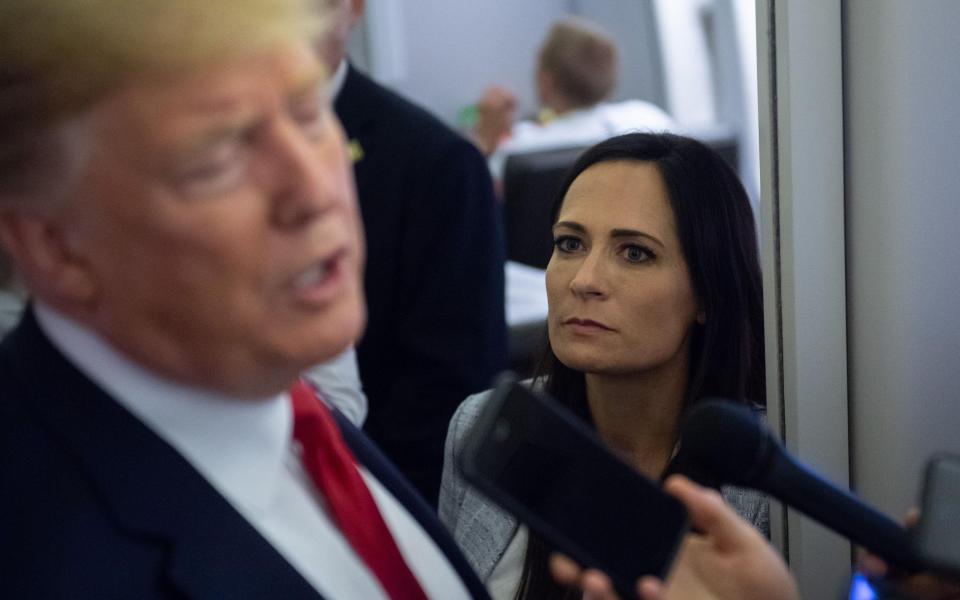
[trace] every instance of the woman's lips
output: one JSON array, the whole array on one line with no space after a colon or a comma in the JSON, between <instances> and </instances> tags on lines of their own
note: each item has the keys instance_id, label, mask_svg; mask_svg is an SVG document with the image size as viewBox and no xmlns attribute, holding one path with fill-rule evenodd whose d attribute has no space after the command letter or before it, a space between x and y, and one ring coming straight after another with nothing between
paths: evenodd
<instances>
[{"instance_id":1,"label":"woman's lips","mask_svg":"<svg viewBox=\"0 0 960 600\"><path fill-rule=\"evenodd\" d=\"M589 319L569 318L562 323L577 332L585 333L608 332L616 331L614 329L600 322Z\"/></svg>"}]
</instances>

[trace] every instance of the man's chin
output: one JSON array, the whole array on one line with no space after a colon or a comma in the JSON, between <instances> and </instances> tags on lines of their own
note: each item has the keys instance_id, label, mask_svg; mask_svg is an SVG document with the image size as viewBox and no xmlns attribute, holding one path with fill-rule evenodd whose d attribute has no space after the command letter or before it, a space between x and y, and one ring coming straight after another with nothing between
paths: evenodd
<instances>
[{"instance_id":1,"label":"man's chin","mask_svg":"<svg viewBox=\"0 0 960 600\"><path fill-rule=\"evenodd\" d=\"M280 371L301 372L336 358L353 347L362 335L366 324L366 311L364 306L355 307L341 312L336 315L328 313L321 321L313 321L295 329L287 329L286 335L273 334L273 347L269 357L265 357L264 364L272 364Z\"/></svg>"},{"instance_id":2,"label":"man's chin","mask_svg":"<svg viewBox=\"0 0 960 600\"><path fill-rule=\"evenodd\" d=\"M287 354L286 365L295 366L301 370L305 370L334 359L351 349L359 338L362 328L358 328L353 332L345 332L334 337L326 336L319 336L308 346L298 349Z\"/></svg>"}]
</instances>

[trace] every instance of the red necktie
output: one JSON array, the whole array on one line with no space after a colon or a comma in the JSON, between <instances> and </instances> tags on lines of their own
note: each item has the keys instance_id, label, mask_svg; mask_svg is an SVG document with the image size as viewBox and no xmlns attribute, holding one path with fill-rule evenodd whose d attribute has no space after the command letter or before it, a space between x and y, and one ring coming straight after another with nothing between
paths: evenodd
<instances>
[{"instance_id":1,"label":"red necktie","mask_svg":"<svg viewBox=\"0 0 960 600\"><path fill-rule=\"evenodd\" d=\"M300 379L290 390L294 415L294 437L302 446L302 462L311 479L325 498L333 520L356 552L377 578L392 600L428 600L415 577L409 569L357 467L355 459L343 440L332 416L311 385Z\"/></svg>"}]
</instances>

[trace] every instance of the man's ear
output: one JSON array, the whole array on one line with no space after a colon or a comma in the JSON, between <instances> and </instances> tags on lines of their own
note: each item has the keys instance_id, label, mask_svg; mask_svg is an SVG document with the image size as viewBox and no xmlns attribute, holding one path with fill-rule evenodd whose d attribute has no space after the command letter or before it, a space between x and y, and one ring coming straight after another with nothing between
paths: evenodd
<instances>
[{"instance_id":1,"label":"man's ear","mask_svg":"<svg viewBox=\"0 0 960 600\"><path fill-rule=\"evenodd\" d=\"M538 100L542 107L549 105L552 101L554 85L552 73L542 68L538 68L536 72L536 81Z\"/></svg>"},{"instance_id":2,"label":"man's ear","mask_svg":"<svg viewBox=\"0 0 960 600\"><path fill-rule=\"evenodd\" d=\"M366 1L364 0L350 0L351 4L350 8L351 14L350 28L353 29L363 17L365 11Z\"/></svg>"},{"instance_id":3,"label":"man's ear","mask_svg":"<svg viewBox=\"0 0 960 600\"><path fill-rule=\"evenodd\" d=\"M0 241L6 248L31 294L58 306L66 304L74 306L89 304L96 294L95 280L85 262L69 249L62 226L53 212L41 210L35 211L12 207L0 207Z\"/></svg>"}]
</instances>

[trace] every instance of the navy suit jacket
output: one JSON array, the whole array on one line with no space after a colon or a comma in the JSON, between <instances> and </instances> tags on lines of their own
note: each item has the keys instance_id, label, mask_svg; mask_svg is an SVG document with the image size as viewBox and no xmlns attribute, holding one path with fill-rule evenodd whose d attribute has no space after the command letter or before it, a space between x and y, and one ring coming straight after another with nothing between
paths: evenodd
<instances>
[{"instance_id":1,"label":"navy suit jacket","mask_svg":"<svg viewBox=\"0 0 960 600\"><path fill-rule=\"evenodd\" d=\"M45 337L29 309L20 324L0 345L0 596L7 598L274 598L295 599L320 597L301 575L177 452L75 368ZM475 598L487 598L486 592L433 513L369 441L341 415L336 415L342 434L359 461L390 490L437 543Z\"/></svg>"},{"instance_id":2,"label":"navy suit jacket","mask_svg":"<svg viewBox=\"0 0 960 600\"><path fill-rule=\"evenodd\" d=\"M355 171L368 251L365 285L369 313L367 329L357 348L360 376L370 405L365 431L430 502L437 502L446 432L451 416L464 397L489 387L495 374L506 365L506 329L504 315L504 243L501 223L486 162L474 146L431 115L350 67L334 107L358 156Z\"/></svg>"}]
</instances>

